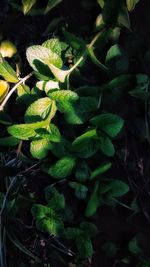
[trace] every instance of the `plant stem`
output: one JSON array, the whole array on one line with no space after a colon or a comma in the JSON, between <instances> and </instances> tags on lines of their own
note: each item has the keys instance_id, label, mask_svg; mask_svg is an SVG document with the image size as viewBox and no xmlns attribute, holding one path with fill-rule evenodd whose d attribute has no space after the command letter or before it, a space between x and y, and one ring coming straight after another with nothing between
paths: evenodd
<instances>
[{"instance_id":1,"label":"plant stem","mask_svg":"<svg viewBox=\"0 0 150 267\"><path fill-rule=\"evenodd\" d=\"M25 81L29 79L33 74L33 72L29 74L23 78L16 84L15 85L10 91L7 95L4 100L0 106L0 111L3 111L6 104L11 96L18 87L20 85L24 83L25 83Z\"/></svg>"}]
</instances>

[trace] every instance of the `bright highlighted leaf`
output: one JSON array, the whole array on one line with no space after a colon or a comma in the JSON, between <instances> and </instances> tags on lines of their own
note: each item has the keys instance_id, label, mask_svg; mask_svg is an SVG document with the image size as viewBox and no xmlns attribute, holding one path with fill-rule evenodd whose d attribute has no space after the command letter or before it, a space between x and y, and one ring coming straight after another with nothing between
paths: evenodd
<instances>
[{"instance_id":1,"label":"bright highlighted leaf","mask_svg":"<svg viewBox=\"0 0 150 267\"><path fill-rule=\"evenodd\" d=\"M62 234L64 229L64 225L62 220L56 215L53 217L49 217L51 218L46 217L40 220L37 220L36 223L37 228L41 231L45 233L48 233L55 236L58 236Z\"/></svg>"},{"instance_id":2,"label":"bright highlighted leaf","mask_svg":"<svg viewBox=\"0 0 150 267\"><path fill-rule=\"evenodd\" d=\"M33 140L30 145L30 152L34 158L41 159L45 158L47 155L52 146L49 140L45 138L42 139L34 140Z\"/></svg>"},{"instance_id":3,"label":"bright highlighted leaf","mask_svg":"<svg viewBox=\"0 0 150 267\"><path fill-rule=\"evenodd\" d=\"M37 220L42 219L47 216L48 217L52 217L56 214L55 213L50 207L39 204L34 204L32 207L31 212L34 218L39 219Z\"/></svg>"},{"instance_id":4,"label":"bright highlighted leaf","mask_svg":"<svg viewBox=\"0 0 150 267\"><path fill-rule=\"evenodd\" d=\"M64 157L59 160L53 165L49 168L47 172L48 172L49 175L55 178L60 179L64 178L70 175L74 166L75 166L75 159L76 158L67 156L65 157Z\"/></svg>"},{"instance_id":5,"label":"bright highlighted leaf","mask_svg":"<svg viewBox=\"0 0 150 267\"><path fill-rule=\"evenodd\" d=\"M62 83L64 83L67 77L70 73L72 71L68 70L62 70L58 67L54 66L56 65L50 64L49 63L49 67L51 71L57 80L61 82Z\"/></svg>"},{"instance_id":6,"label":"bright highlighted leaf","mask_svg":"<svg viewBox=\"0 0 150 267\"><path fill-rule=\"evenodd\" d=\"M45 127L46 126L44 121L41 121L41 122L26 124L21 124L9 126L7 129L8 133L17 138L23 140L29 140L30 138L35 136L36 134L35 130L39 128Z\"/></svg>"},{"instance_id":7,"label":"bright highlighted leaf","mask_svg":"<svg viewBox=\"0 0 150 267\"><path fill-rule=\"evenodd\" d=\"M48 40L43 43L42 46L47 48L51 50L53 52L57 54L61 57L62 47L61 49L61 44L59 40L60 39L54 38L52 38Z\"/></svg>"},{"instance_id":8,"label":"bright highlighted leaf","mask_svg":"<svg viewBox=\"0 0 150 267\"><path fill-rule=\"evenodd\" d=\"M0 53L0 76L2 76L7 82L16 83L18 82L18 79L16 73L13 69L9 64L9 63L2 58L2 57Z\"/></svg>"},{"instance_id":9,"label":"bright highlighted leaf","mask_svg":"<svg viewBox=\"0 0 150 267\"><path fill-rule=\"evenodd\" d=\"M0 52L2 56L2 57L6 57L10 58L14 56L12 55L14 55L18 52L17 51L16 47L11 41L6 40L2 41L2 42L0 46Z\"/></svg>"},{"instance_id":10,"label":"bright highlighted leaf","mask_svg":"<svg viewBox=\"0 0 150 267\"><path fill-rule=\"evenodd\" d=\"M49 81L40 81L36 83L36 87L40 90L44 90L46 93L46 94L50 93L48 92L54 89L59 89L59 83L52 80Z\"/></svg>"},{"instance_id":11,"label":"bright highlighted leaf","mask_svg":"<svg viewBox=\"0 0 150 267\"><path fill-rule=\"evenodd\" d=\"M25 121L26 123L30 123L40 121L47 118L48 115L50 111L52 103L52 100L47 97L43 97L45 98L41 98L32 103L28 108L25 114Z\"/></svg>"},{"instance_id":12,"label":"bright highlighted leaf","mask_svg":"<svg viewBox=\"0 0 150 267\"><path fill-rule=\"evenodd\" d=\"M25 15L29 12L32 7L37 1L38 0L22 0L23 8L23 12Z\"/></svg>"},{"instance_id":13,"label":"bright highlighted leaf","mask_svg":"<svg viewBox=\"0 0 150 267\"><path fill-rule=\"evenodd\" d=\"M95 125L96 126L104 132L111 137L115 137L121 130L123 126L124 122L122 118L120 116L110 113L105 113L107 114L102 114L94 117L90 120L91 124Z\"/></svg>"},{"instance_id":14,"label":"bright highlighted leaf","mask_svg":"<svg viewBox=\"0 0 150 267\"><path fill-rule=\"evenodd\" d=\"M9 90L9 85L6 81L2 80L0 80L0 102L2 102L2 101L5 97L7 94Z\"/></svg>"},{"instance_id":15,"label":"bright highlighted leaf","mask_svg":"<svg viewBox=\"0 0 150 267\"><path fill-rule=\"evenodd\" d=\"M128 10L131 12L135 7L136 5L140 0L126 0Z\"/></svg>"},{"instance_id":16,"label":"bright highlighted leaf","mask_svg":"<svg viewBox=\"0 0 150 267\"><path fill-rule=\"evenodd\" d=\"M67 112L69 112L73 104L77 99L78 101L79 96L74 92L70 90L56 90L58 91L51 92L50 91L49 96L52 100L56 101L57 106L60 111L64 113Z\"/></svg>"},{"instance_id":17,"label":"bright highlighted leaf","mask_svg":"<svg viewBox=\"0 0 150 267\"><path fill-rule=\"evenodd\" d=\"M62 61L60 57L57 54L53 52L49 49L45 47L39 45L36 45L29 47L26 52L27 59L31 67L36 71L38 71L39 65L40 62L48 66L52 65L51 64L59 68L63 67L62 66Z\"/></svg>"}]
</instances>

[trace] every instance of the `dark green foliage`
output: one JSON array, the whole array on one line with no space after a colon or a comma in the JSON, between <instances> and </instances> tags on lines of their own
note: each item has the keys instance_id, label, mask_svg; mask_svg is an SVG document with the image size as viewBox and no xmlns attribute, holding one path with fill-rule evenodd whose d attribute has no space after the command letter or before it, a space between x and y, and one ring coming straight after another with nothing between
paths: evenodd
<instances>
[{"instance_id":1,"label":"dark green foliage","mask_svg":"<svg viewBox=\"0 0 150 267\"><path fill-rule=\"evenodd\" d=\"M0 87L0 196L0 266L21 267L78 267L97 266L96 257L100 257L97 265L122 267L127 266L148 267L150 263L149 252L147 248L145 239L148 235L141 222L138 216L145 217L149 224L149 151L150 137L149 128L150 114L149 101L150 97L149 88L149 43L140 32L139 25L134 19L136 15L136 9L130 22L130 13L137 5L137 13L142 1L136 0L84 0L80 1L58 0L41 1L37 0L10 0L2 4L0 20L1 25L0 40L0 77L10 90L4 95L3 87ZM144 18L140 16L140 23Z\"/></svg>"}]
</instances>

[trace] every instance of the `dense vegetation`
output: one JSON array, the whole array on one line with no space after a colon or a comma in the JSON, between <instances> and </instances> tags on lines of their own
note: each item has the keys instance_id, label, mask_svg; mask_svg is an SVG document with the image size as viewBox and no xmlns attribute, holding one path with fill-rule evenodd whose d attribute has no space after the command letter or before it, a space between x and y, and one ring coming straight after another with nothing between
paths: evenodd
<instances>
[{"instance_id":1,"label":"dense vegetation","mask_svg":"<svg viewBox=\"0 0 150 267\"><path fill-rule=\"evenodd\" d=\"M150 164L150 136L149 127L150 117L149 100L150 96L149 87L149 77L150 55L148 33L149 16L148 11L149 3L144 0L84 0L80 1L58 0L41 1L37 0L9 0L0 2L1 10L0 22L1 26L0 37L0 192L0 267L66 267L129 267L150 267L150 255L148 246L150 239L149 225L150 221L150 210L149 206L150 198L149 188L150 184L149 174Z\"/></svg>"}]
</instances>

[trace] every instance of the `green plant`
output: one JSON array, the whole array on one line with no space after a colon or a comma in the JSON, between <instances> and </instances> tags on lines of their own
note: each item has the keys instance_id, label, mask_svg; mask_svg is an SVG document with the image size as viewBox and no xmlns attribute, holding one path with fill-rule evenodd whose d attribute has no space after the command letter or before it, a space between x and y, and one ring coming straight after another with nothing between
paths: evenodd
<instances>
[{"instance_id":1,"label":"green plant","mask_svg":"<svg viewBox=\"0 0 150 267\"><path fill-rule=\"evenodd\" d=\"M148 73L133 70L135 55L121 38L121 34L133 35L129 15L139 1L97 0L99 1L82 1L81 5L86 11L94 5L100 9L92 32L85 36L79 36L60 18L54 18L38 42L33 40L28 43L26 51L26 60L20 53L19 48L9 41L2 40L0 48L0 75L3 79L0 84L0 121L2 128L2 132L0 136L0 145L5 152L5 147L17 151L16 156L20 158L27 166L37 164L39 172L46 178L46 183L43 182L41 193L36 189L30 188L28 178L25 183L30 193L30 204L31 214L36 226L32 225L31 229L36 232L40 240L53 239L60 247L52 243L51 248L64 254L73 257L70 264L74 263L78 266L84 266L87 260L91 260L94 251L91 239L97 232L96 226L85 219L93 216L94 221L99 209L107 207L114 208L123 207L132 212L131 216L139 212L138 200L139 194L136 190L141 186L135 185L128 173L133 167L126 164L128 153L123 145L127 138L130 127L134 135L140 137L140 141L150 143L149 130L149 78ZM51 10L60 3L64 5L62 0L49 1L45 4L38 1L20 1L11 0L10 4L15 12L23 12L21 16L28 15L31 20L30 16L45 15L45 20ZM29 251L22 247L16 237L8 230L8 238L24 251L34 261L29 264L47 266L52 262L51 257L47 256L41 260ZM112 241L104 243L103 250L110 250L110 260L118 253L118 248ZM129 253L141 253L134 240L129 243ZM113 168L117 168L119 164L126 173L126 181L121 173L115 177ZM130 258L122 253L119 260L126 265L130 262ZM64 267L68 260L60 256L59 260ZM12 100L15 115L8 110ZM20 216L20 206L13 217ZM24 192L19 186L18 190L24 198ZM55 28L58 22L58 28L55 33L51 30ZM43 190L46 186L44 200L43 198ZM72 246L72 250L67 250L68 246ZM21 78L25 72L30 73ZM0 197L3 201L4 192ZM69 193L72 199L68 201ZM143 117L140 125L141 113ZM7 205L12 204L9 199ZM142 190L147 186L143 178L145 184ZM129 201L124 201L129 196ZM138 106L143 112L139 112ZM19 114L15 113L18 108ZM13 96L15 92L15 103Z\"/></svg>"}]
</instances>

